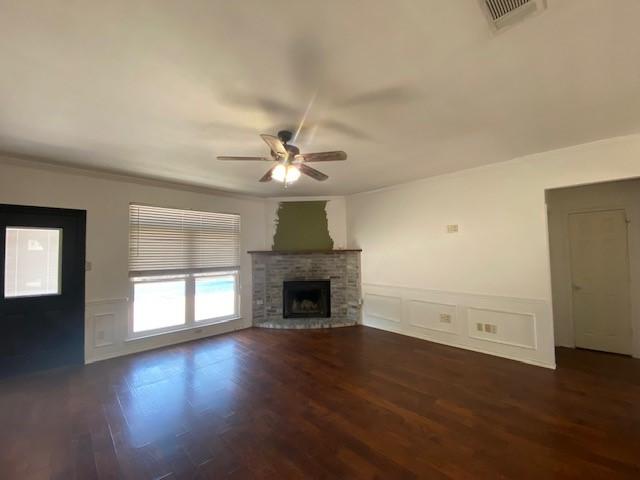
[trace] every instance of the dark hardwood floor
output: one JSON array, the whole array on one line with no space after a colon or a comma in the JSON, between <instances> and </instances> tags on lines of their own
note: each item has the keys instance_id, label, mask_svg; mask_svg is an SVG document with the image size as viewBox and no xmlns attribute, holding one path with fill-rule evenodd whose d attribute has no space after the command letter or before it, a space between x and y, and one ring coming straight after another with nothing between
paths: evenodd
<instances>
[{"instance_id":1,"label":"dark hardwood floor","mask_svg":"<svg viewBox=\"0 0 640 480\"><path fill-rule=\"evenodd\" d=\"M121 478L304 479L499 478L529 479L566 478L640 478L640 361L618 356L559 348L557 372L363 327L326 331L280 331L252 329L228 335L90 365L8 380L0 382L0 478L7 480Z\"/></svg>"}]
</instances>

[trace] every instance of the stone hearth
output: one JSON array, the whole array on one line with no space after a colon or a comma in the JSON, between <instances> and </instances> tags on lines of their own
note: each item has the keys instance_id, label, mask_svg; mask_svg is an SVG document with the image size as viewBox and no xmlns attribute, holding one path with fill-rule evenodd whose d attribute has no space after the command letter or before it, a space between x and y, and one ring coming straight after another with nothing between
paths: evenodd
<instances>
[{"instance_id":1,"label":"stone hearth","mask_svg":"<svg viewBox=\"0 0 640 480\"><path fill-rule=\"evenodd\" d=\"M328 251L249 251L252 256L253 310L253 326L267 328L326 328L357 325L361 318L361 293L360 250L330 250ZM330 294L331 316L326 318L283 318L283 285L285 281L319 281L330 280Z\"/></svg>"}]
</instances>

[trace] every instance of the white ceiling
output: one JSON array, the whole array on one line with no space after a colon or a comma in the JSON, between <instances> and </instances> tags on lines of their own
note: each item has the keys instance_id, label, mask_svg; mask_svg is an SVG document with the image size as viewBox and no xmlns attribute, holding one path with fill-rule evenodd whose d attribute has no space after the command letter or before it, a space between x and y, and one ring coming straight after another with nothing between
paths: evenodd
<instances>
[{"instance_id":1,"label":"white ceiling","mask_svg":"<svg viewBox=\"0 0 640 480\"><path fill-rule=\"evenodd\" d=\"M261 195L348 194L602 138L640 132L640 2L635 0L549 0L546 12L497 35L492 33L477 0L349 0L140 1L6 0L0 1L0 151L58 162ZM304 151L344 149L350 159L317 167L331 176L324 184L305 178L284 192L281 184L257 183L270 164L216 162L215 155L264 155L268 151L257 134L298 126L308 106L310 111L297 144Z\"/></svg>"}]
</instances>

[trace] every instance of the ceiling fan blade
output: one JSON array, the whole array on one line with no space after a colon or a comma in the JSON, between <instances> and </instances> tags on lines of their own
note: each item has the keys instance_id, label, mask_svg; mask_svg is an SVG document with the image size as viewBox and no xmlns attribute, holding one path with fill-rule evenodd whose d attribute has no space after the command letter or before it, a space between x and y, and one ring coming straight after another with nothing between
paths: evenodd
<instances>
[{"instance_id":1,"label":"ceiling fan blade","mask_svg":"<svg viewBox=\"0 0 640 480\"><path fill-rule=\"evenodd\" d=\"M272 159L264 157L252 157L232 156L218 156L217 158L218 160L227 161L273 161Z\"/></svg>"},{"instance_id":2,"label":"ceiling fan blade","mask_svg":"<svg viewBox=\"0 0 640 480\"><path fill-rule=\"evenodd\" d=\"M264 140L273 152L280 156L284 156L289 155L284 145L280 139L276 137L271 135L261 134L262 139Z\"/></svg>"},{"instance_id":3,"label":"ceiling fan blade","mask_svg":"<svg viewBox=\"0 0 640 480\"><path fill-rule=\"evenodd\" d=\"M289 73L293 81L293 87L297 89L295 93L298 98L306 98L314 88L324 84L325 77L329 73L326 64L326 43L323 37L315 36L311 37L308 31L303 30L292 37L290 43L284 52L283 63L288 63Z\"/></svg>"},{"instance_id":4,"label":"ceiling fan blade","mask_svg":"<svg viewBox=\"0 0 640 480\"><path fill-rule=\"evenodd\" d=\"M343 100L336 103L337 106L346 107L358 106L372 104L380 104L384 103L395 104L406 103L418 97L418 92L414 89L407 86L397 85L363 93Z\"/></svg>"},{"instance_id":5,"label":"ceiling fan blade","mask_svg":"<svg viewBox=\"0 0 640 480\"><path fill-rule=\"evenodd\" d=\"M347 159L347 154L343 151L331 151L327 152L309 153L295 155L295 160L301 160L307 162L315 162L338 161L342 161Z\"/></svg>"},{"instance_id":6,"label":"ceiling fan blade","mask_svg":"<svg viewBox=\"0 0 640 480\"><path fill-rule=\"evenodd\" d=\"M199 125L200 129L205 133L220 132L220 131L237 133L256 134L260 131L254 127L245 125L222 122L210 121L211 122L206 122Z\"/></svg>"},{"instance_id":7,"label":"ceiling fan blade","mask_svg":"<svg viewBox=\"0 0 640 480\"><path fill-rule=\"evenodd\" d=\"M324 127L332 130L339 133L361 140L372 140L372 137L368 133L357 128L351 126L339 121L328 119L324 119L315 123L320 127Z\"/></svg>"},{"instance_id":8,"label":"ceiling fan blade","mask_svg":"<svg viewBox=\"0 0 640 480\"><path fill-rule=\"evenodd\" d=\"M259 180L259 182L266 183L264 182L268 182L272 180L272 173L275 166L274 166L265 173Z\"/></svg>"},{"instance_id":9,"label":"ceiling fan blade","mask_svg":"<svg viewBox=\"0 0 640 480\"><path fill-rule=\"evenodd\" d=\"M298 168L300 169L301 173L303 173L318 181L324 181L328 179L329 177L323 173L303 163L304 164L300 164Z\"/></svg>"},{"instance_id":10,"label":"ceiling fan blade","mask_svg":"<svg viewBox=\"0 0 640 480\"><path fill-rule=\"evenodd\" d=\"M257 111L262 111L272 117L290 116L299 114L298 110L277 99L273 98L243 94L239 92L229 92L221 99L226 103L230 105L248 110Z\"/></svg>"}]
</instances>

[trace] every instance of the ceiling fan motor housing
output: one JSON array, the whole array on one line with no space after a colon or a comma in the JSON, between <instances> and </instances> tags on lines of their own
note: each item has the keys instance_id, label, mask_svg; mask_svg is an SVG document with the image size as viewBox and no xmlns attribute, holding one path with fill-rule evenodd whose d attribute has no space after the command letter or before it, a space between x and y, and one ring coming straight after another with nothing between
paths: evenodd
<instances>
[{"instance_id":1,"label":"ceiling fan motor housing","mask_svg":"<svg viewBox=\"0 0 640 480\"><path fill-rule=\"evenodd\" d=\"M294 156L299 154L300 152L299 148L293 145L286 144L285 147L288 152L290 156Z\"/></svg>"},{"instance_id":2,"label":"ceiling fan motor housing","mask_svg":"<svg viewBox=\"0 0 640 480\"><path fill-rule=\"evenodd\" d=\"M279 131L277 135L280 140L284 143L287 144L293 137L293 135L291 131L285 130L281 130L283 131Z\"/></svg>"},{"instance_id":3,"label":"ceiling fan motor housing","mask_svg":"<svg viewBox=\"0 0 640 480\"><path fill-rule=\"evenodd\" d=\"M287 143L293 138L292 132L287 130L280 130L277 135L280 140L284 145L285 148L291 157L299 154L300 152L296 146Z\"/></svg>"}]
</instances>

